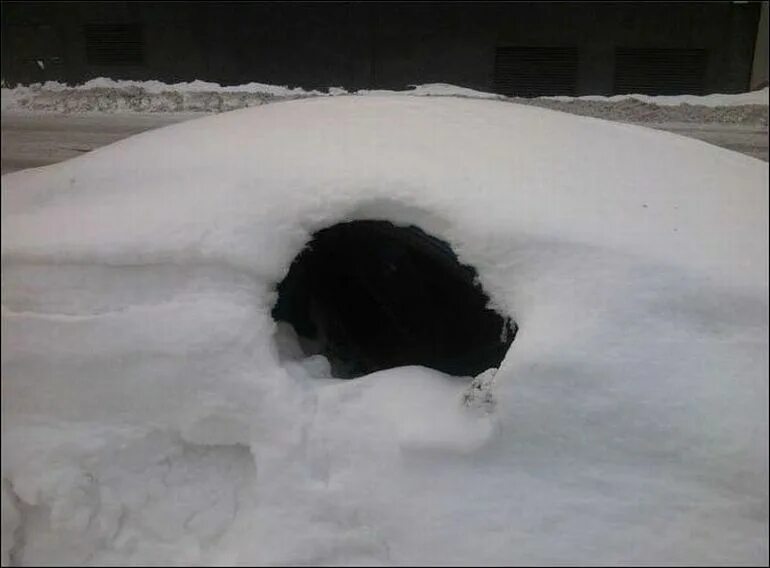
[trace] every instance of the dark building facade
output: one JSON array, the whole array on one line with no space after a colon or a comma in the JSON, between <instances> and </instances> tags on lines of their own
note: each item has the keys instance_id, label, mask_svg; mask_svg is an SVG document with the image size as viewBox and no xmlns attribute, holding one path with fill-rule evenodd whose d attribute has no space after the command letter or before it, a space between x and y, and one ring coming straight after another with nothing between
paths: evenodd
<instances>
[{"instance_id":1,"label":"dark building facade","mask_svg":"<svg viewBox=\"0 0 770 568\"><path fill-rule=\"evenodd\" d=\"M2 76L6 86L53 80L75 85L100 76L118 79L159 80L169 83L198 79L231 85L255 82L323 89L327 87L401 89L410 85L440 82L511 95L576 95L638 92L656 94L739 92L749 90L761 2L679 2L582 3L348 2L314 3L292 2L2 2Z\"/></svg>"}]
</instances>

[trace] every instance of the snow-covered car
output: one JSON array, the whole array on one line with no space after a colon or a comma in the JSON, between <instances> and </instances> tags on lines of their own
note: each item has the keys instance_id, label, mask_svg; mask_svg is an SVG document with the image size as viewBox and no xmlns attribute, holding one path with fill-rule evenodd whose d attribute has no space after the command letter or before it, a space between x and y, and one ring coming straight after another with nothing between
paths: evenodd
<instances>
[{"instance_id":1,"label":"snow-covered car","mask_svg":"<svg viewBox=\"0 0 770 568\"><path fill-rule=\"evenodd\" d=\"M675 135L494 100L353 95L282 102L187 122L130 138L60 164L2 177L2 550L4 564L474 564L759 564L768 562L768 171L764 162Z\"/></svg>"}]
</instances>

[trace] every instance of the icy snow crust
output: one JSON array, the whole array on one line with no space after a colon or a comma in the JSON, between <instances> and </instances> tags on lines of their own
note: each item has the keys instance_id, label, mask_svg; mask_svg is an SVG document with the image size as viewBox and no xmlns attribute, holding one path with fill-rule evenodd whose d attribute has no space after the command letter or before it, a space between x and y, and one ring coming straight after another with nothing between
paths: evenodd
<instances>
[{"instance_id":1,"label":"icy snow crust","mask_svg":"<svg viewBox=\"0 0 770 568\"><path fill-rule=\"evenodd\" d=\"M2 562L17 564L512 564L592 563L757 564L768 562L768 170L760 161L676 135L497 101L370 96L291 101L204 118L138 135L64 163L2 177ZM304 361L288 333L270 319L275 285L316 229L362 217L414 224L451 244L462 262L475 267L496 308L514 317L521 328L502 367L472 381L417 367L392 369L350 381L322 377L329 369L321 357Z\"/></svg>"}]
</instances>

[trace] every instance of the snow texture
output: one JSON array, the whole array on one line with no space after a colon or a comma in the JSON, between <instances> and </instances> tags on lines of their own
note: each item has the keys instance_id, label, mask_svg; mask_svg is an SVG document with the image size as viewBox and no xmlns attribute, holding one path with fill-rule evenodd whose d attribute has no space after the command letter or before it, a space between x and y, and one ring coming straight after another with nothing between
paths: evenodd
<instances>
[{"instance_id":1,"label":"snow texture","mask_svg":"<svg viewBox=\"0 0 770 568\"><path fill-rule=\"evenodd\" d=\"M2 112L112 113L120 112L220 112L255 106L277 100L321 96L367 95L444 96L505 100L554 108L591 116L601 116L607 112L623 115L615 119L647 122L676 120L739 123L760 122L767 125L768 88L749 93L731 94L664 96L633 95L569 97L512 98L448 84L439 83L413 86L403 91L381 90L361 90L349 92L339 87L331 87L323 91L255 83L233 86L226 86L198 80L170 85L159 81L133 81L98 78L76 86L53 82L2 89ZM664 111L668 106L683 109L690 117Z\"/></svg>"},{"instance_id":2,"label":"snow texture","mask_svg":"<svg viewBox=\"0 0 770 568\"><path fill-rule=\"evenodd\" d=\"M593 95L578 97L557 96L541 98L562 101L572 101L576 100L589 101L617 102L630 99L661 106L676 106L684 104L705 106L710 107L752 105L763 105L767 106L769 102L770 88L766 87L755 91L746 93L732 94L686 95L652 95L634 94L607 96L599 96Z\"/></svg>"},{"instance_id":3,"label":"snow texture","mask_svg":"<svg viewBox=\"0 0 770 568\"><path fill-rule=\"evenodd\" d=\"M2 177L2 551L4 564L396 565L667 564L766 564L768 560L768 170L761 161L676 135L499 101L465 99L371 96L298 99L193 120L135 136L62 163ZM463 379L420 367L393 368L350 381L331 378L322 356L305 361L291 332L270 319L276 285L315 230L343 221L369 218L416 225L451 244L461 262L474 266L496 309L515 318L521 329L500 368Z\"/></svg>"},{"instance_id":4,"label":"snow texture","mask_svg":"<svg viewBox=\"0 0 770 568\"><path fill-rule=\"evenodd\" d=\"M329 87L326 92L257 83L232 86L226 86L198 80L170 85L159 81L138 81L97 78L80 85L70 86L54 81L2 89L2 111L7 112L40 111L67 112L145 112L193 111L219 112L258 105L271 100L321 96L403 94L417 96L457 96L478 98L505 99L503 96L446 84L433 84L414 86L405 91L373 90L360 90L352 93L340 87Z\"/></svg>"}]
</instances>

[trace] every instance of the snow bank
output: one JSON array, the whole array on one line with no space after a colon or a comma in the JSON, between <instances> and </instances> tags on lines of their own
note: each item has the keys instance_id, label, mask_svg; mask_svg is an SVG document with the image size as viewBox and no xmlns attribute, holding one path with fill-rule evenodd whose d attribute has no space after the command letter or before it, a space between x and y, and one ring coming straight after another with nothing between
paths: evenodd
<instances>
[{"instance_id":1,"label":"snow bank","mask_svg":"<svg viewBox=\"0 0 770 568\"><path fill-rule=\"evenodd\" d=\"M51 81L26 87L16 87L21 90L27 88L52 91L104 89L125 89L140 88L149 93L155 94L170 91L190 92L257 93L275 96L314 95L332 94L336 95L353 94L410 94L420 96L469 96L483 98L505 98L500 95L488 93L449 84L439 83L414 86L402 91L384 90L361 90L351 92L339 87L333 87L324 92L316 90L308 90L298 87L279 86L253 82L246 84L231 86L222 86L217 83L198 80L169 84L159 81L147 81L115 80L101 77L88 81L82 85L70 86L59 82Z\"/></svg>"},{"instance_id":2,"label":"snow bank","mask_svg":"<svg viewBox=\"0 0 770 568\"><path fill-rule=\"evenodd\" d=\"M68 90L83 91L94 89L142 89L146 92L155 94L169 91L192 92L234 92L259 93L277 96L306 95L317 95L324 94L319 91L258 83L254 82L235 86L222 86L217 83L198 80L169 84L159 81L147 81L117 80L101 77L87 81L81 85L70 86L66 84L54 81L35 84L26 87L20 86L15 89L28 89L59 92Z\"/></svg>"},{"instance_id":3,"label":"snow bank","mask_svg":"<svg viewBox=\"0 0 770 568\"><path fill-rule=\"evenodd\" d=\"M186 111L219 112L259 105L271 100L303 97L355 95L364 96L400 95L413 96L447 96L502 100L509 100L505 96L442 83L418 85L402 91L386 90L361 90L349 92L339 87L331 87L324 92L257 83L233 86L222 86L216 83L199 81L169 84L158 81L133 81L98 78L76 86L53 82L2 89L2 111L7 112L180 112ZM768 106L768 88L759 91L737 95L677 96L673 97L636 95L569 97L543 97L531 99L516 98L517 102L540 104L568 102L577 105L588 103L622 103L626 101L638 101L657 106L677 106L685 104L710 108L735 107L751 105Z\"/></svg>"},{"instance_id":4,"label":"snow bank","mask_svg":"<svg viewBox=\"0 0 770 568\"><path fill-rule=\"evenodd\" d=\"M96 78L76 87L51 81L40 84L2 89L2 108L3 112L26 111L81 112L118 112L125 111L144 112L195 111L220 112L262 104L268 100L317 96L370 95L456 96L477 98L504 99L503 96L445 84L431 84L414 86L404 91L372 90L362 90L351 92L339 87L330 87L326 92L255 83L233 86L224 86L214 83L197 80L190 82L168 84L158 81L137 81Z\"/></svg>"},{"instance_id":5,"label":"snow bank","mask_svg":"<svg viewBox=\"0 0 770 568\"><path fill-rule=\"evenodd\" d=\"M86 88L59 88L49 89L39 85L2 90L2 109L4 113L19 112L52 113L105 113L128 112L220 112L259 105L271 100L296 98L316 95L306 92L291 94L278 88L252 91L211 91L194 88L187 90L162 89L151 82L147 88L143 85L93 86Z\"/></svg>"},{"instance_id":6,"label":"snow bank","mask_svg":"<svg viewBox=\"0 0 770 568\"><path fill-rule=\"evenodd\" d=\"M374 96L306 99L241 110L144 133L63 163L2 177L2 535L4 563L247 564L759 564L768 562L768 170L763 162L676 135L497 101ZM501 367L473 381L418 367L394 368L351 381L324 378L323 360L282 359L271 314L275 286L315 230L361 217L413 223L451 244L462 262L473 265L496 308L514 317L521 329Z\"/></svg>"},{"instance_id":7,"label":"snow bank","mask_svg":"<svg viewBox=\"0 0 770 568\"><path fill-rule=\"evenodd\" d=\"M540 97L543 99L567 102L572 101L583 101L616 102L632 99L661 106L696 105L710 107L724 107L748 105L762 105L766 106L769 104L770 88L766 87L759 90L747 93L733 94L685 95L666 96L660 95L655 96L639 94L633 94L609 96L592 96L570 97L564 96Z\"/></svg>"}]
</instances>

